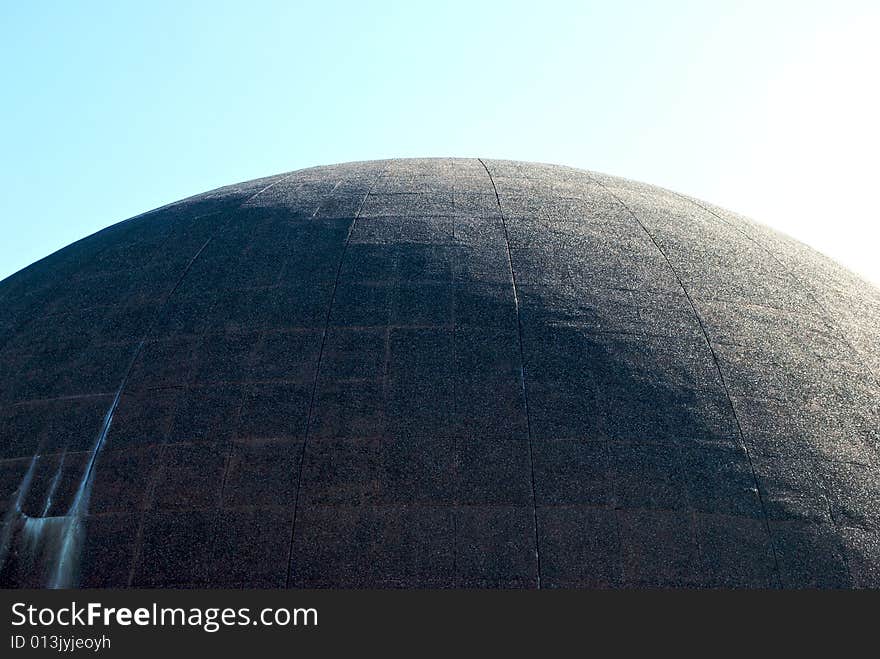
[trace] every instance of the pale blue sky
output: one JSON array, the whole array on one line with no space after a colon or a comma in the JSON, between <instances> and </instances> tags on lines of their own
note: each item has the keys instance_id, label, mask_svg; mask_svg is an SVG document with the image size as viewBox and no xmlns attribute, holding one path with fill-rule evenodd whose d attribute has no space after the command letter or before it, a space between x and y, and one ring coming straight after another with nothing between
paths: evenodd
<instances>
[{"instance_id":1,"label":"pale blue sky","mask_svg":"<svg viewBox=\"0 0 880 659\"><path fill-rule=\"evenodd\" d=\"M217 186L297 168L344 161L403 156L480 156L553 162L603 171L675 188L752 216L806 241L880 283L876 155L880 149L878 85L880 2L861 2L414 2L42 2L0 1L0 178L1 278L83 236L140 212Z\"/></svg>"}]
</instances>

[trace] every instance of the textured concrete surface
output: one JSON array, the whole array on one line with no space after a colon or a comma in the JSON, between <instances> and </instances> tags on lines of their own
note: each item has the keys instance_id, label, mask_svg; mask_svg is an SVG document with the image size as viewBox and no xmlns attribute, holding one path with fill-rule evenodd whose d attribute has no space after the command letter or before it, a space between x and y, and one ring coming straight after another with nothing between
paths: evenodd
<instances>
[{"instance_id":1,"label":"textured concrete surface","mask_svg":"<svg viewBox=\"0 0 880 659\"><path fill-rule=\"evenodd\" d=\"M797 242L725 210L648 185L564 167L501 161L438 159L356 163L310 169L225 188L166 206L79 241L0 283L0 580L6 586L575 587L663 586L838 587L880 586L880 291Z\"/></svg>"}]
</instances>

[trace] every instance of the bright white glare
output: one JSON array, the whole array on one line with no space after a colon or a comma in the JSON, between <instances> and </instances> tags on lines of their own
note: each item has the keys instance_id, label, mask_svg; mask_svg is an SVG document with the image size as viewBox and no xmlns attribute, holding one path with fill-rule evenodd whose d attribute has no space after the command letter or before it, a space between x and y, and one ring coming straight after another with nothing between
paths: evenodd
<instances>
[{"instance_id":1,"label":"bright white glare","mask_svg":"<svg viewBox=\"0 0 880 659\"><path fill-rule=\"evenodd\" d=\"M773 81L768 94L764 123L758 130L745 159L752 166L724 197L737 201L735 208L812 246L873 281L880 284L880 255L878 251L880 214L874 197L878 184L877 156L880 151L880 77L880 39L870 22L846 25L824 31L799 49L789 53L777 79Z\"/></svg>"}]
</instances>

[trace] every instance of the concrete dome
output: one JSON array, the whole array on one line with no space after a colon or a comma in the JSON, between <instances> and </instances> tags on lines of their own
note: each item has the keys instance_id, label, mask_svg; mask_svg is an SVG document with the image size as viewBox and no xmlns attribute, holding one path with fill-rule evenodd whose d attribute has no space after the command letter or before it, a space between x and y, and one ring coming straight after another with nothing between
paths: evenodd
<instances>
[{"instance_id":1,"label":"concrete dome","mask_svg":"<svg viewBox=\"0 0 880 659\"><path fill-rule=\"evenodd\" d=\"M102 230L0 282L0 581L8 586L444 587L801 586L880 586L880 386L880 291L799 243L730 212L659 188L571 168L503 161L436 159L356 163L316 168L244 183L187 199Z\"/></svg>"}]
</instances>

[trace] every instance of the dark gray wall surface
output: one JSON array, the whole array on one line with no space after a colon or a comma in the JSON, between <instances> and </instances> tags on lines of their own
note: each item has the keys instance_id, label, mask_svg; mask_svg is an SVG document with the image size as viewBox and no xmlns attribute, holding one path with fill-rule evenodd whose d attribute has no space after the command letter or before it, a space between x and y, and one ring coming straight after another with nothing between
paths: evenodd
<instances>
[{"instance_id":1,"label":"dark gray wall surface","mask_svg":"<svg viewBox=\"0 0 880 659\"><path fill-rule=\"evenodd\" d=\"M565 167L498 161L435 159L355 163L310 169L226 188L163 207L90 236L0 282L0 561L4 585L307 587L879 586L880 582L880 386L880 291L805 246L735 214L655 187Z\"/></svg>"}]
</instances>

